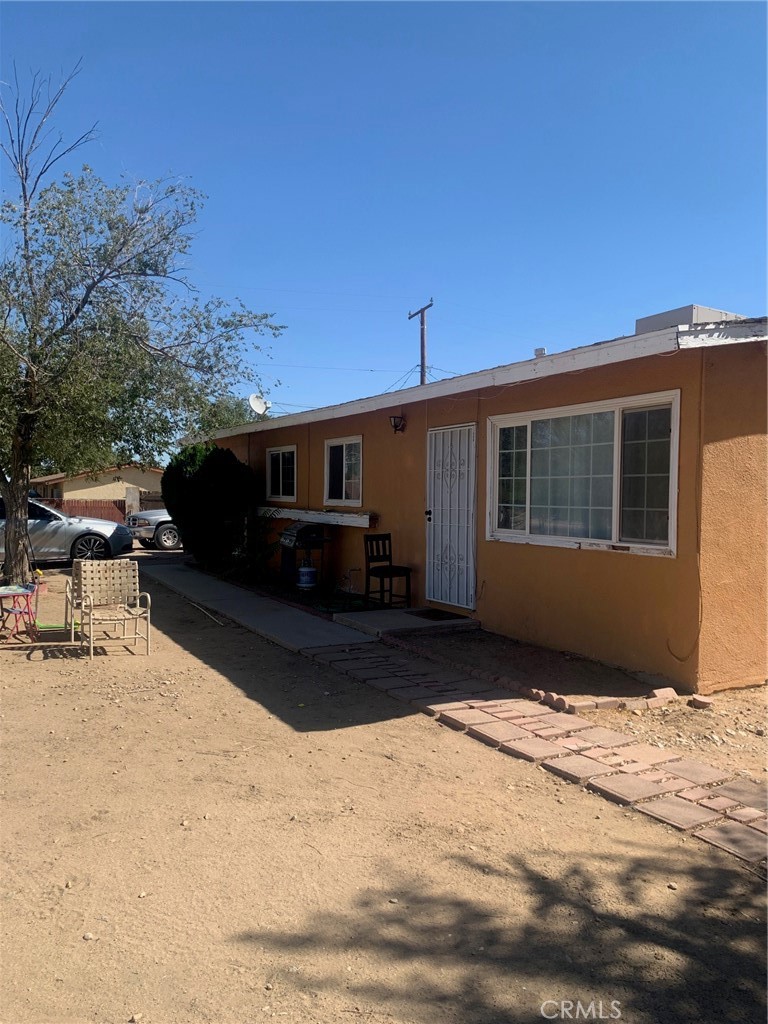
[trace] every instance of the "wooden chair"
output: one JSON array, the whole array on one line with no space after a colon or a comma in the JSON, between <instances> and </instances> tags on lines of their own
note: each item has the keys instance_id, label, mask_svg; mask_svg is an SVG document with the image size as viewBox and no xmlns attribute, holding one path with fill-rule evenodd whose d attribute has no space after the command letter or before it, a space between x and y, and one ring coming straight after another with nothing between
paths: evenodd
<instances>
[{"instance_id":1,"label":"wooden chair","mask_svg":"<svg viewBox=\"0 0 768 1024\"><path fill-rule=\"evenodd\" d=\"M391 541L391 534L369 534L364 536L366 573L365 586L365 594L366 604L371 600L371 585L373 580L378 580L378 588L375 593L381 606L393 607L393 598L405 607L411 607L411 567L392 564ZM393 595L393 580L399 578L405 579L405 595Z\"/></svg>"},{"instance_id":2,"label":"wooden chair","mask_svg":"<svg viewBox=\"0 0 768 1024\"><path fill-rule=\"evenodd\" d=\"M130 560L101 561L94 560L76 560L73 564L72 579L67 588L65 620L70 629L70 637L74 641L76 611L80 614L79 636L81 649L88 643L89 659L93 660L94 634L105 634L99 637L99 644L108 641L135 647L140 639L146 641L146 654L150 655L150 619L151 597L139 589L138 563Z\"/></svg>"}]
</instances>

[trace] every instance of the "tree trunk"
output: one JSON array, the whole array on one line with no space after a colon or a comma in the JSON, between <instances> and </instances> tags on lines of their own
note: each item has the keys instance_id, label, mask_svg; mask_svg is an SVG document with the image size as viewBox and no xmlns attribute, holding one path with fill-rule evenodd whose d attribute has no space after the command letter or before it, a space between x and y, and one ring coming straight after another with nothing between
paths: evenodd
<instances>
[{"instance_id":1,"label":"tree trunk","mask_svg":"<svg viewBox=\"0 0 768 1024\"><path fill-rule=\"evenodd\" d=\"M27 455L24 435L26 431L22 430L14 437L10 478L5 487L6 515L4 545L4 574L11 584L22 585L30 581L32 572L28 551L28 496L31 473Z\"/></svg>"}]
</instances>

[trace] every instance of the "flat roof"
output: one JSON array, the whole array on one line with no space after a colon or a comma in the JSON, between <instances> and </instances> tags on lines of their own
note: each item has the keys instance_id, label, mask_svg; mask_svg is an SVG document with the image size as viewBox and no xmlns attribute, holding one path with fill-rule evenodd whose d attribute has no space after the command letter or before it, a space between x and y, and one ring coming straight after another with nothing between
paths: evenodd
<instances>
[{"instance_id":1,"label":"flat roof","mask_svg":"<svg viewBox=\"0 0 768 1024\"><path fill-rule=\"evenodd\" d=\"M208 437L220 439L318 421L335 419L367 412L402 406L427 399L443 397L494 386L507 385L655 355L708 346L720 346L768 340L766 317L678 326L641 334L625 336L530 359L449 378L439 381L338 404L248 423L214 432ZM197 439L193 437L185 440L189 443Z\"/></svg>"}]
</instances>

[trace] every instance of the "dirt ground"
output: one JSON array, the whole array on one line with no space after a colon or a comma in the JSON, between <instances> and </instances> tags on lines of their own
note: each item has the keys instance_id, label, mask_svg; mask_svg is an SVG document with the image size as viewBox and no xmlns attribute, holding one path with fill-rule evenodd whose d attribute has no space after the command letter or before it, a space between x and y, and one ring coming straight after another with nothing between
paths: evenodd
<instances>
[{"instance_id":1,"label":"dirt ground","mask_svg":"<svg viewBox=\"0 0 768 1024\"><path fill-rule=\"evenodd\" d=\"M371 689L261 640L237 626L220 624L160 586L152 586L155 650L150 658L113 648L90 663L51 641L34 647L0 647L2 714L2 966L0 1012L5 1024L246 1024L276 1018L299 1024L345 1024L356 1019L393 1024L518 1024L571 1017L579 1000L592 1017L641 1024L764 1020L764 882L736 859L455 733ZM64 575L54 574L40 614L45 622L62 621Z\"/></svg>"}]
</instances>

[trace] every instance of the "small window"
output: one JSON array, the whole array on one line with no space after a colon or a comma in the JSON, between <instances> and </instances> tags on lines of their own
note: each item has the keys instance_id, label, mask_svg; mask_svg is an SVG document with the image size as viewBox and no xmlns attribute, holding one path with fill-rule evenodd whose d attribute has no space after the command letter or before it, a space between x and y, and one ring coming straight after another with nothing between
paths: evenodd
<instances>
[{"instance_id":1,"label":"small window","mask_svg":"<svg viewBox=\"0 0 768 1024\"><path fill-rule=\"evenodd\" d=\"M359 436L326 441L325 503L336 505L360 505L362 494L361 481L362 477L361 468L362 440Z\"/></svg>"},{"instance_id":2,"label":"small window","mask_svg":"<svg viewBox=\"0 0 768 1024\"><path fill-rule=\"evenodd\" d=\"M296 501L296 445L270 449L267 450L267 495L270 500Z\"/></svg>"}]
</instances>

